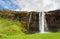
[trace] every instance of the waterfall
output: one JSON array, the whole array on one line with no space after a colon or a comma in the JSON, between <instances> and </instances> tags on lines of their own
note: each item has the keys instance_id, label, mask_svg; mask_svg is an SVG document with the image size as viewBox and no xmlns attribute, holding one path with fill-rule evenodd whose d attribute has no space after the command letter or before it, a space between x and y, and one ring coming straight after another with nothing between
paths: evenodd
<instances>
[{"instance_id":1,"label":"waterfall","mask_svg":"<svg viewBox=\"0 0 60 39\"><path fill-rule=\"evenodd\" d=\"M46 19L46 16L45 18L44 25L45 23L44 28L45 26L44 31L47 32L48 32L48 27Z\"/></svg>"},{"instance_id":2,"label":"waterfall","mask_svg":"<svg viewBox=\"0 0 60 39\"><path fill-rule=\"evenodd\" d=\"M29 31L29 26L31 21L32 13L30 13L29 20L27 21L29 21L28 25L27 29L28 28Z\"/></svg>"},{"instance_id":3,"label":"waterfall","mask_svg":"<svg viewBox=\"0 0 60 39\"><path fill-rule=\"evenodd\" d=\"M39 29L40 33L45 33L46 29L47 31L48 29L46 21L45 14L46 13L42 12L40 13L39 14Z\"/></svg>"}]
</instances>

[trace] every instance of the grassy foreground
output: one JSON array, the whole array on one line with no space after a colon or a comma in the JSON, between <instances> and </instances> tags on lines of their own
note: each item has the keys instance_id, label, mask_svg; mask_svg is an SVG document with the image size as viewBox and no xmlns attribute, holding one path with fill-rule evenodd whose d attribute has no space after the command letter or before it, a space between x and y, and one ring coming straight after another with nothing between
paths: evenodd
<instances>
[{"instance_id":1,"label":"grassy foreground","mask_svg":"<svg viewBox=\"0 0 60 39\"><path fill-rule=\"evenodd\" d=\"M44 34L37 34L25 35L19 35L9 36L6 38L1 38L4 39L60 39L60 33L48 33Z\"/></svg>"}]
</instances>

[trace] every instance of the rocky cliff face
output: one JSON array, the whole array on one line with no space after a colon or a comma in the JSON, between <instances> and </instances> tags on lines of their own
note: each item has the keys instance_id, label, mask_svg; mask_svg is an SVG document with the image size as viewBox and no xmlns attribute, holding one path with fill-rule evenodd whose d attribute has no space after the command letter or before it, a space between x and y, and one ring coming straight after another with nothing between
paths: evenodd
<instances>
[{"instance_id":1,"label":"rocky cliff face","mask_svg":"<svg viewBox=\"0 0 60 39\"><path fill-rule=\"evenodd\" d=\"M46 18L49 30L52 31L56 31L54 32L59 31L60 31L60 10L56 10L54 11L50 11L46 13Z\"/></svg>"},{"instance_id":2,"label":"rocky cliff face","mask_svg":"<svg viewBox=\"0 0 60 39\"><path fill-rule=\"evenodd\" d=\"M29 32L30 33L34 33L39 32L39 12L33 11L29 12L25 11L17 11L5 10L0 10L0 18L7 18L11 20L16 20L20 21ZM45 12L45 16L46 18L49 31L56 31L54 32L59 31L60 31L60 10L53 10L55 11L51 11ZM31 16L32 14L30 22L29 24L29 21L30 13L32 13Z\"/></svg>"},{"instance_id":3,"label":"rocky cliff face","mask_svg":"<svg viewBox=\"0 0 60 39\"><path fill-rule=\"evenodd\" d=\"M39 19L39 12L33 11L29 12L25 11L16 11L4 10L0 10L0 18L6 18L10 20L15 20L20 21L29 32L29 33L34 32L32 33L39 31L39 21L38 23ZM30 13L32 13L31 16L32 14L30 22L29 24L29 21ZM28 28L28 26L29 26L29 27Z\"/></svg>"}]
</instances>

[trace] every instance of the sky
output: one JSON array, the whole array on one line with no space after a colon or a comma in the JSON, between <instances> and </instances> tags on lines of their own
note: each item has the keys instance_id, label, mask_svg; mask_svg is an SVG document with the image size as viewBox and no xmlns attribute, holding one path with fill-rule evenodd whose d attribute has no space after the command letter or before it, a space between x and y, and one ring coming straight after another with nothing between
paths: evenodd
<instances>
[{"instance_id":1,"label":"sky","mask_svg":"<svg viewBox=\"0 0 60 39\"><path fill-rule=\"evenodd\" d=\"M60 0L0 0L0 9L6 9L18 11L46 11L53 10L60 9Z\"/></svg>"},{"instance_id":2,"label":"sky","mask_svg":"<svg viewBox=\"0 0 60 39\"><path fill-rule=\"evenodd\" d=\"M18 10L19 9L20 10L22 8L17 6L19 5L14 4L14 2L10 0L0 0L0 9L5 9L14 10Z\"/></svg>"}]
</instances>

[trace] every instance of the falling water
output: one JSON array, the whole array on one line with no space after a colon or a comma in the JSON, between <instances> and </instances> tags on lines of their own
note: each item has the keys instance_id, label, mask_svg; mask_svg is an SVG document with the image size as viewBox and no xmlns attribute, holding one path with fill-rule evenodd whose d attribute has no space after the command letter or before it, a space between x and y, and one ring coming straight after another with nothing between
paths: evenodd
<instances>
[{"instance_id":1,"label":"falling water","mask_svg":"<svg viewBox=\"0 0 60 39\"><path fill-rule=\"evenodd\" d=\"M44 13L40 12L42 13L39 13L39 29L40 33L44 33Z\"/></svg>"},{"instance_id":2,"label":"falling water","mask_svg":"<svg viewBox=\"0 0 60 39\"><path fill-rule=\"evenodd\" d=\"M48 28L46 18L45 16L44 27L45 27L44 30L46 32L48 32Z\"/></svg>"},{"instance_id":3,"label":"falling water","mask_svg":"<svg viewBox=\"0 0 60 39\"><path fill-rule=\"evenodd\" d=\"M29 20L28 27L27 27L29 31L29 26L31 21L32 13L30 13Z\"/></svg>"},{"instance_id":4,"label":"falling water","mask_svg":"<svg viewBox=\"0 0 60 39\"><path fill-rule=\"evenodd\" d=\"M42 13L39 13L39 29L40 33L45 33L45 30L48 30L46 21L45 17L45 13L44 12L40 12Z\"/></svg>"}]
</instances>

